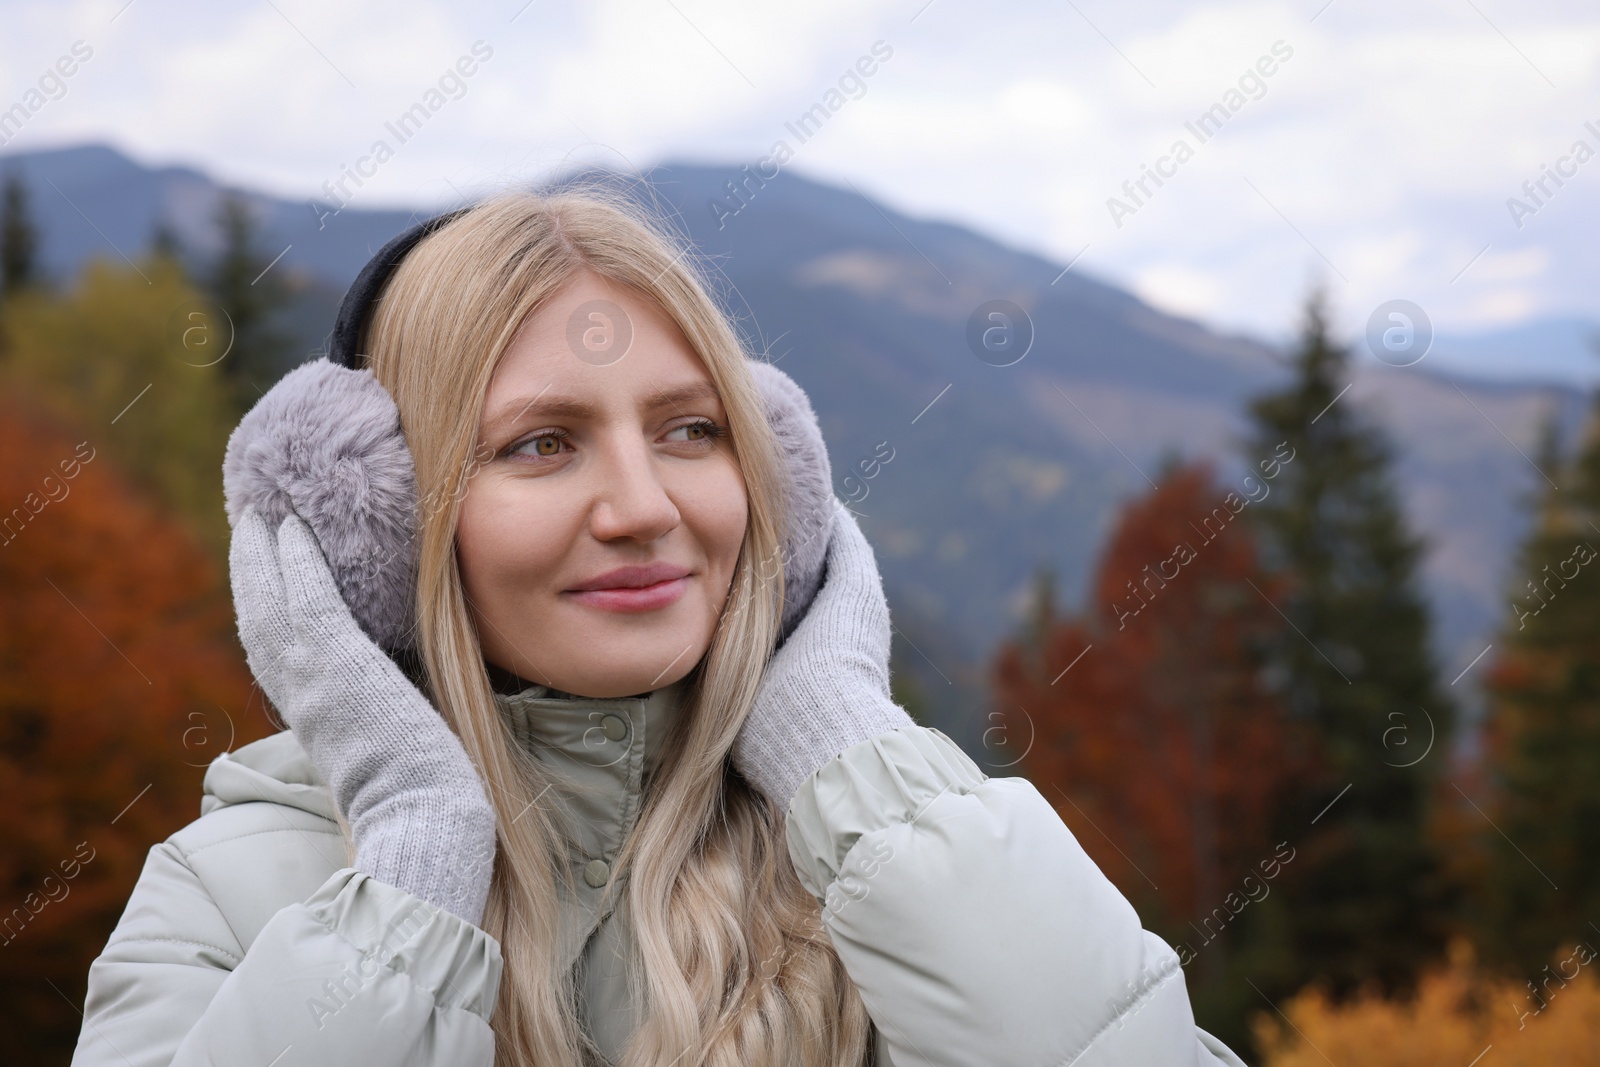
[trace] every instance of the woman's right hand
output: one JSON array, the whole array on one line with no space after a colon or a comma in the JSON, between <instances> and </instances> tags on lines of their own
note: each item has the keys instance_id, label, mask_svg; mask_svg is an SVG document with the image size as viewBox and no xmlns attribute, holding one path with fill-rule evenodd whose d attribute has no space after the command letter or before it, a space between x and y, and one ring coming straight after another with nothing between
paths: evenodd
<instances>
[{"instance_id":1,"label":"woman's right hand","mask_svg":"<svg viewBox=\"0 0 1600 1067\"><path fill-rule=\"evenodd\" d=\"M480 778L458 738L425 697L359 626L342 598L313 532L298 515L287 515L275 536L254 508L248 508L233 529L229 560L239 633L251 671L307 753L351 827L356 849L355 868L480 925L492 874L496 843L495 815Z\"/></svg>"}]
</instances>

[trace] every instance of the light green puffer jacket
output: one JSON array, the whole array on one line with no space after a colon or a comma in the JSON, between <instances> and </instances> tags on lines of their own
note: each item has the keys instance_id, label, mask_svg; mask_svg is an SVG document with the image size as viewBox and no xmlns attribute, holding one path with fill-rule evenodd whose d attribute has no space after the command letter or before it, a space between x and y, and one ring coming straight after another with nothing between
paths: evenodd
<instances>
[{"instance_id":1,"label":"light green puffer jacket","mask_svg":"<svg viewBox=\"0 0 1600 1067\"><path fill-rule=\"evenodd\" d=\"M876 1064L1020 1067L1244 1067L1232 1051L1195 1026L1177 956L1167 944L1142 929L1134 910L1092 863L1043 797L1023 778L988 778L942 731L910 726L878 735L844 750L805 782L788 810L788 848L801 881L822 903L825 924L874 1021ZM349 867L329 793L292 733L285 731L218 758L206 772L200 818L153 848L117 927L92 967L74 1067L492 1067L494 1043L489 1023L503 967L498 942L478 927ZM539 687L496 699L522 744L595 789L592 795L554 795L583 831L573 863L579 898L563 900L567 959L579 970L582 1022L613 1065L640 1017L616 962L631 942L625 893L602 916L596 907L609 867L639 813L643 772L654 765L683 691L680 683L637 698L593 699L549 696Z\"/></svg>"}]
</instances>

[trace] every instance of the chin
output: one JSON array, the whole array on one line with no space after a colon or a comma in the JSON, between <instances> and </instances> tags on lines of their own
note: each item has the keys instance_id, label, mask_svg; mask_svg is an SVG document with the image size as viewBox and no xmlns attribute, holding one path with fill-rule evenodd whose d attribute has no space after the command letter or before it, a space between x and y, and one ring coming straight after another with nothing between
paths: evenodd
<instances>
[{"instance_id":1,"label":"chin","mask_svg":"<svg viewBox=\"0 0 1600 1067\"><path fill-rule=\"evenodd\" d=\"M685 656L688 666L680 670L678 664L657 679L655 672L643 672L636 674L606 666L597 666L592 672L586 671L560 675L553 680L555 689L578 696L597 699L625 697L646 693L672 684L688 673L697 661Z\"/></svg>"},{"instance_id":2,"label":"chin","mask_svg":"<svg viewBox=\"0 0 1600 1067\"><path fill-rule=\"evenodd\" d=\"M699 661L710 645L709 625L697 620L665 620L646 632L634 627L621 632L615 627L594 628L556 653L555 658L564 668L552 674L551 685L567 693L596 698L622 697L647 692L672 684L687 675ZM692 643L686 635L699 635Z\"/></svg>"}]
</instances>

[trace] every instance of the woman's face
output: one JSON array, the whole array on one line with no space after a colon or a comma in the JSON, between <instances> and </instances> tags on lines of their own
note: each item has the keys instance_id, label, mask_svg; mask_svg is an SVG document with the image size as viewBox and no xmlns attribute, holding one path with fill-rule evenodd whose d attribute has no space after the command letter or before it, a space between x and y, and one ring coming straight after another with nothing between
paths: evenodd
<instances>
[{"instance_id":1,"label":"woman's face","mask_svg":"<svg viewBox=\"0 0 1600 1067\"><path fill-rule=\"evenodd\" d=\"M592 698L634 695L673 683L687 674L707 651L728 591L747 522L746 489L726 434L726 412L700 359L671 319L632 291L586 271L526 321L496 367L480 417L477 462L462 504L457 539L457 559L486 660L524 679Z\"/></svg>"}]
</instances>

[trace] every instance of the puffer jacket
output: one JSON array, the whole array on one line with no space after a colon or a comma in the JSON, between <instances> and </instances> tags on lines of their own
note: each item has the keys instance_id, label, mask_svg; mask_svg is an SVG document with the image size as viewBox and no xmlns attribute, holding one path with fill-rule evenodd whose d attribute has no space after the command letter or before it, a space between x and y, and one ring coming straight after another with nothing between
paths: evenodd
<instances>
[{"instance_id":1,"label":"puffer jacket","mask_svg":"<svg viewBox=\"0 0 1600 1067\"><path fill-rule=\"evenodd\" d=\"M821 903L825 924L870 1013L878 1066L1244 1067L1233 1053L1194 1023L1177 955L1142 927L1133 909L1093 864L1042 795L1025 778L989 778L942 731L911 725L847 747L806 781L788 809L787 845L800 879ZM482 929L350 867L329 792L291 731L284 731L217 758L206 771L200 818L153 847L124 913L91 971L75 1067L344 1067L492 1067L494 1043L489 1026L503 968L499 943ZM613 1065L640 1018L619 961L632 938L625 893L600 914L597 902L613 861L639 812L644 771L654 765L684 690L681 682L644 696L598 699L554 695L539 686L495 698L518 739L536 758L555 761L588 789L544 801L563 804L583 832L573 855L577 898L562 890L566 958L577 969L582 1023Z\"/></svg>"}]
</instances>

